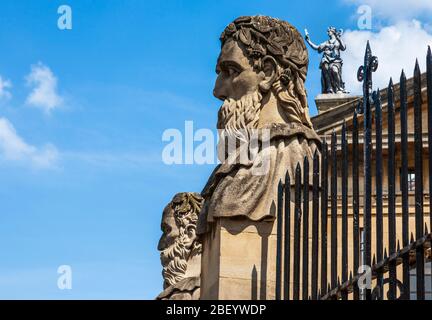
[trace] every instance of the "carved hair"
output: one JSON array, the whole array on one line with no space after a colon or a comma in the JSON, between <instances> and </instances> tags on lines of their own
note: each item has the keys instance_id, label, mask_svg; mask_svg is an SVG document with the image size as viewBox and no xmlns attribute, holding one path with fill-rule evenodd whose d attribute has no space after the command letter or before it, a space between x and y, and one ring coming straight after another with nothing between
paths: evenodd
<instances>
[{"instance_id":1,"label":"carved hair","mask_svg":"<svg viewBox=\"0 0 432 320\"><path fill-rule=\"evenodd\" d=\"M192 229L195 233L198 219L198 216L200 212L203 201L203 199L200 194L196 193L186 192L188 193L180 193L175 196L172 201L172 205L174 212L174 216L176 224L180 231L184 231L187 237L187 230ZM201 254L201 245L198 241L194 241L192 245L190 255Z\"/></svg>"},{"instance_id":2,"label":"carved hair","mask_svg":"<svg viewBox=\"0 0 432 320\"><path fill-rule=\"evenodd\" d=\"M281 105L285 112L285 116L289 122L298 122L312 128L312 124L309 117L306 91L305 86L309 59L307 50L302 37L298 30L290 24L284 21L265 16L245 16L237 19L226 27L220 38L222 45L229 39L233 39L243 44L246 49L246 53L252 64L256 70L262 70L262 61L267 55L272 57L278 62L277 79L273 85L273 90Z\"/></svg>"},{"instance_id":3,"label":"carved hair","mask_svg":"<svg viewBox=\"0 0 432 320\"><path fill-rule=\"evenodd\" d=\"M341 36L343 31L342 30L338 30L334 27L330 26L332 27L329 27L327 31L330 33L334 33L333 34L340 37Z\"/></svg>"},{"instance_id":4,"label":"carved hair","mask_svg":"<svg viewBox=\"0 0 432 320\"><path fill-rule=\"evenodd\" d=\"M171 203L172 209L173 207L175 221L179 228L181 227L185 228L187 226L191 224L196 225L198 218L203 199L200 194L196 193L180 193L175 195Z\"/></svg>"}]
</instances>

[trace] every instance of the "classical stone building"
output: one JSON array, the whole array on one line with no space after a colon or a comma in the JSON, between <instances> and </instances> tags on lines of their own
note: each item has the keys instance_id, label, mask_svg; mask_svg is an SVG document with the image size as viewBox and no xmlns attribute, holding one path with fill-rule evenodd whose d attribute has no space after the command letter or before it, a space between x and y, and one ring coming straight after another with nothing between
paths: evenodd
<instances>
[{"instance_id":1,"label":"classical stone building","mask_svg":"<svg viewBox=\"0 0 432 320\"><path fill-rule=\"evenodd\" d=\"M337 133L339 138L344 121L347 127L348 153L352 155L352 135L353 115L362 97L353 97L350 99L341 98L340 102L337 98L331 99L331 104L317 100L318 115L311 118L315 129L322 139L326 139L330 143L330 138L333 131ZM408 100L408 105L407 109L408 117L408 157L409 174L408 172L410 213L414 214L414 201L415 183L414 162L414 118L413 95L413 78L407 80ZM424 143L423 164L424 208L425 215L429 213L429 171L428 161L429 157L427 145L427 129L428 129L427 118L426 75L422 74L422 90L423 96L422 113L423 145ZM399 95L399 84L395 84L395 107L396 177L396 211L399 217L401 213L401 167L402 165L400 147L401 149L401 126L399 108L400 108ZM382 160L383 166L383 182L383 211L385 215L388 211L386 199L388 195L388 155L387 134L388 130L387 97L387 88L380 91L382 99L382 116L383 156ZM362 198L364 193L363 176L362 149L363 137L360 133L359 140L360 155L359 170L359 176L360 198ZM348 174L348 194L351 199L352 196L352 157L349 155ZM372 156L372 182L373 204L376 196L375 176L375 154L373 151ZM372 138L373 144L375 147L375 119L374 108L372 108ZM357 119L359 128L363 128L363 115L359 114ZM348 200L348 204L349 212L352 213L352 201ZM341 195L341 182L338 180L338 194ZM342 163L338 160L338 168L340 173ZM415 230L413 225L411 230ZM325 105L324 110L321 108ZM340 157L340 149L338 155ZM373 214L375 207L373 206Z\"/></svg>"}]
</instances>

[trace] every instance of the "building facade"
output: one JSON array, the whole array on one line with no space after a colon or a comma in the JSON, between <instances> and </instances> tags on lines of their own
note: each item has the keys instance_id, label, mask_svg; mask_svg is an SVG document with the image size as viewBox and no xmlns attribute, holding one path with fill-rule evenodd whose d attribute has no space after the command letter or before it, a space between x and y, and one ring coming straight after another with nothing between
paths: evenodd
<instances>
[{"instance_id":1,"label":"building facade","mask_svg":"<svg viewBox=\"0 0 432 320\"><path fill-rule=\"evenodd\" d=\"M388 248L389 242L388 230L389 196L389 175L394 175L395 183L396 238L399 246L403 247L402 226L402 159L401 126L402 122L400 108L400 83L393 85L394 103L395 147L395 173L389 172L389 146L388 141L389 133L388 102L389 88L380 90L382 119L382 155L381 159L382 167L382 200L384 248ZM407 95L407 124L408 168L407 172L408 190L409 232L415 234L415 195L416 179L422 179L423 185L423 204L425 228L430 228L429 162L428 133L428 125L427 82L426 73L421 75L422 117L422 138L423 142L422 157L422 176L418 177L415 170L414 119L414 78L408 79L406 83ZM348 165L348 225L352 225L353 211L353 159L352 155L353 147L352 141L353 115L364 97L360 96L344 97L338 98L336 94L332 99L316 99L318 114L311 119L317 132L323 140L330 141L333 131L339 138L344 123L347 129ZM376 221L377 205L377 190L376 127L377 121L375 109L372 105L372 143L373 147L371 167L372 171L372 221ZM362 130L359 137L359 162L360 234L362 234L363 226L362 212L364 197L363 145ZM337 161L338 173L337 187L338 220L340 220L342 212L341 182L342 158L340 141L338 141ZM429 249L426 255L425 280L425 298L431 300L432 296L431 281L431 250ZM415 270L411 270L411 290L415 293ZM372 243L376 243L376 226L373 222L371 228ZM357 118L359 128L363 128L363 114L358 114ZM350 256L348 262L350 271L352 270L353 260ZM348 228L348 238L353 238L353 230ZM398 269L398 279L402 278L401 265ZM376 250L372 245L372 255L376 254ZM328 184L330 187L331 177L329 172ZM349 252L354 249L350 245ZM413 293L411 298L416 299ZM331 227L329 222L329 235Z\"/></svg>"}]
</instances>

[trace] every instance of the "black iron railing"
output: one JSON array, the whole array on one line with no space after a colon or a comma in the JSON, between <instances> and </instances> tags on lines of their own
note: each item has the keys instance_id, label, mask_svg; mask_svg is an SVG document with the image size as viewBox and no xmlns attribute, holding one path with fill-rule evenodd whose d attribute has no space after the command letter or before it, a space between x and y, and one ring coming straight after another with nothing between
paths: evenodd
<instances>
[{"instance_id":1,"label":"black iron railing","mask_svg":"<svg viewBox=\"0 0 432 320\"><path fill-rule=\"evenodd\" d=\"M385 97L387 104L387 128L383 135L383 121L380 90L372 92L372 73L377 69L378 59L372 55L369 42L366 49L364 65L359 70L358 77L363 83L363 98L348 126L344 121L340 135L332 132L330 144L324 139L320 152L315 152L312 165L305 159L302 165L298 164L295 173L295 181L291 183L289 174L279 185L277 215L276 299L294 300L367 299L410 299L411 287L415 287L415 295L418 300L425 300L425 281L432 281L425 276L425 263L430 262L432 237L424 217L429 213L429 229L432 229L432 209L427 206L429 212L424 212L424 194L432 195L432 183L424 190L423 177L432 182L432 158L428 155L432 150L432 55L430 47L427 56L426 86L427 104L427 135L423 134L422 121L422 108L423 104L422 79L418 62L415 62L413 96L414 122L415 214L410 214L408 179L410 158L408 139L409 135L407 81L403 71L398 88L400 99L396 107L393 81L390 81ZM400 185L401 195L396 195L396 177L401 174ZM396 211L396 197L401 198L401 212ZM428 156L428 172L423 172L424 158ZM399 118L400 132L396 133L396 114ZM414 269L416 277L415 285L410 283ZM360 180L360 163L363 163L363 176ZM363 155L360 154L359 138L363 146ZM348 135L350 136L351 152L348 151ZM383 151L383 136L385 140L386 155ZM363 183L363 194L360 194L360 183ZM410 228L410 220L414 220L414 228ZM384 187L388 190L385 196L383 192ZM388 176L384 180L384 170ZM386 205L386 215L382 209Z\"/></svg>"}]
</instances>

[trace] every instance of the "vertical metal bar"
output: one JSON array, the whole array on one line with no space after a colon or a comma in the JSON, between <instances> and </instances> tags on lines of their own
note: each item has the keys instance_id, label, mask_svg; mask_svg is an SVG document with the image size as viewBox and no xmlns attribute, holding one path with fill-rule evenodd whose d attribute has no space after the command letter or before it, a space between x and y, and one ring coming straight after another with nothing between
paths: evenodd
<instances>
[{"instance_id":1,"label":"vertical metal bar","mask_svg":"<svg viewBox=\"0 0 432 320\"><path fill-rule=\"evenodd\" d=\"M381 262L383 258L383 208L382 197L383 199L382 174L383 169L382 160L382 114L381 103L380 90L378 89L374 95L375 115L375 129L376 137L375 139L376 143L375 162L376 166L375 170L376 182L376 240L376 254L377 262ZM383 292L383 276L380 272L377 277L377 285L379 286L380 292Z\"/></svg>"},{"instance_id":2,"label":"vertical metal bar","mask_svg":"<svg viewBox=\"0 0 432 320\"><path fill-rule=\"evenodd\" d=\"M346 124L344 120L342 131L341 143L342 155L342 283L348 280L348 154L347 145L346 128ZM347 301L348 294L345 290L342 293L342 299Z\"/></svg>"},{"instance_id":3,"label":"vertical metal bar","mask_svg":"<svg viewBox=\"0 0 432 320\"><path fill-rule=\"evenodd\" d=\"M428 146L429 152L432 152L432 53L431 48L429 45L427 55L427 82L428 116ZM432 193L432 156L428 156L429 164L429 200ZM430 225L429 229L432 233L432 211L430 203L429 206L429 220Z\"/></svg>"},{"instance_id":4,"label":"vertical metal bar","mask_svg":"<svg viewBox=\"0 0 432 320\"><path fill-rule=\"evenodd\" d=\"M277 215L277 249L276 254L277 252L276 261L276 291L275 296L276 300L281 300L281 287L282 281L281 283L282 275L282 240L283 236L282 232L283 220L283 190L282 181L280 181L278 187L278 192Z\"/></svg>"},{"instance_id":5,"label":"vertical metal bar","mask_svg":"<svg viewBox=\"0 0 432 320\"><path fill-rule=\"evenodd\" d=\"M312 200L313 198L312 207L312 215L313 213L312 222L312 289L312 300L318 300L318 258L319 250L318 246L319 226L319 159L318 152L316 151L313 158L313 183Z\"/></svg>"},{"instance_id":6,"label":"vertical metal bar","mask_svg":"<svg viewBox=\"0 0 432 320\"><path fill-rule=\"evenodd\" d=\"M290 176L287 171L285 178L284 195L285 205L284 209L285 213L284 218L285 225L284 226L284 231L285 237L284 248L284 300L289 300L290 294L290 270L291 266L290 262L291 250L291 193L291 185Z\"/></svg>"},{"instance_id":7,"label":"vertical metal bar","mask_svg":"<svg viewBox=\"0 0 432 320\"><path fill-rule=\"evenodd\" d=\"M377 241L376 252L377 262L381 261L383 257L383 209L382 198L383 194L382 181L383 183L382 174L382 121L381 102L381 98L378 89L374 99L375 103L375 137L376 149L375 153L376 175L375 185L376 191L376 225Z\"/></svg>"},{"instance_id":8,"label":"vertical metal bar","mask_svg":"<svg viewBox=\"0 0 432 320\"><path fill-rule=\"evenodd\" d=\"M327 276L327 255L328 251L327 244L327 231L328 213L327 215L328 207L328 148L327 143L325 140L322 145L321 176L321 273L321 285L320 283L321 291L321 295L325 295L327 292L328 277Z\"/></svg>"},{"instance_id":9,"label":"vertical metal bar","mask_svg":"<svg viewBox=\"0 0 432 320\"><path fill-rule=\"evenodd\" d=\"M295 220L294 225L295 223L294 230L294 281L293 300L299 300L300 294L299 296L300 290L300 239L301 217L301 171L300 164L297 164L295 176Z\"/></svg>"},{"instance_id":10,"label":"vertical metal bar","mask_svg":"<svg viewBox=\"0 0 432 320\"><path fill-rule=\"evenodd\" d=\"M331 238L331 284L332 288L336 288L337 284L337 267L338 265L337 260L338 256L337 247L337 201L337 163L338 163L337 156L337 136L334 130L332 134L331 147L331 159L332 163L331 178Z\"/></svg>"},{"instance_id":11,"label":"vertical metal bar","mask_svg":"<svg viewBox=\"0 0 432 320\"><path fill-rule=\"evenodd\" d=\"M400 81L400 110L401 132L401 181L402 203L402 238L404 247L408 245L410 240L409 237L409 210L408 187L408 133L407 110L407 96L406 77L404 71L402 71ZM410 277L409 252L403 256L403 300L410 300Z\"/></svg>"},{"instance_id":12,"label":"vertical metal bar","mask_svg":"<svg viewBox=\"0 0 432 320\"><path fill-rule=\"evenodd\" d=\"M394 110L394 102L393 83L391 79L390 81L388 89L388 229L389 253L390 255L396 252L396 226L395 203L395 152L395 133ZM389 262L389 300L396 300L396 266L395 262Z\"/></svg>"},{"instance_id":13,"label":"vertical metal bar","mask_svg":"<svg viewBox=\"0 0 432 320\"><path fill-rule=\"evenodd\" d=\"M353 118L353 123L352 140L353 150L352 154L353 158L352 162L353 164L352 185L353 183L353 255L354 275L357 275L360 262L360 245L359 241L360 237L359 226L359 158L358 135L358 127L357 112L355 112ZM359 300L360 297L359 292L359 288L357 285L354 287L353 298L355 300Z\"/></svg>"},{"instance_id":14,"label":"vertical metal bar","mask_svg":"<svg viewBox=\"0 0 432 320\"><path fill-rule=\"evenodd\" d=\"M364 255L365 259L364 264L371 267L371 212L372 208L371 195L372 188L371 163L372 139L371 124L372 120L371 116L370 93L372 86L372 73L375 63L374 63L369 41L368 42L366 48L363 70L364 72L363 94L364 130L364 209L363 216L365 239L365 251ZM367 301L371 299L371 289L365 289L365 297Z\"/></svg>"},{"instance_id":15,"label":"vertical metal bar","mask_svg":"<svg viewBox=\"0 0 432 320\"><path fill-rule=\"evenodd\" d=\"M302 249L303 256L303 260L302 267L303 265L302 284L302 299L307 301L308 297L308 292L309 280L308 282L309 274L309 213L309 161L306 155L304 159L303 172L303 232L303 251Z\"/></svg>"},{"instance_id":16,"label":"vertical metal bar","mask_svg":"<svg viewBox=\"0 0 432 320\"><path fill-rule=\"evenodd\" d=\"M423 180L422 132L422 107L421 84L421 75L418 60L416 63L414 74L414 124L415 156L415 204L416 239L420 239L423 235L424 220L423 213ZM417 300L424 300L425 296L424 273L424 253L422 247L417 247L416 252Z\"/></svg>"},{"instance_id":17,"label":"vertical metal bar","mask_svg":"<svg viewBox=\"0 0 432 320\"><path fill-rule=\"evenodd\" d=\"M432 189L432 158L431 154L432 150L432 53L431 48L432 47L428 46L427 59L427 82L428 116L428 150L429 158L428 156L429 164L429 222L430 225L429 229L432 233L432 207L431 203ZM432 289L432 274L430 277L431 281L430 285Z\"/></svg>"}]
</instances>

